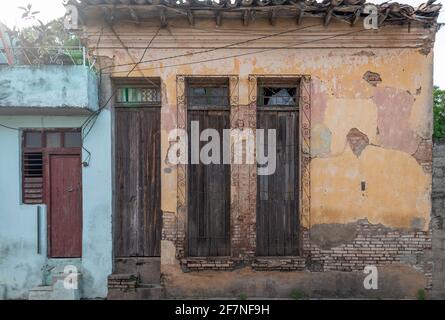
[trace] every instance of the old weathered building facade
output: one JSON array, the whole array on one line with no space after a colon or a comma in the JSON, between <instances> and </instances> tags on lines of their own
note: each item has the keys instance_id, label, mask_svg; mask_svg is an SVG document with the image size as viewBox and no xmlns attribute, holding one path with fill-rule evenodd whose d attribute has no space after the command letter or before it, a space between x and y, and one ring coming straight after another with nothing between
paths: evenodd
<instances>
[{"instance_id":1,"label":"old weathered building facade","mask_svg":"<svg viewBox=\"0 0 445 320\"><path fill-rule=\"evenodd\" d=\"M217 1L84 1L72 1L71 24L87 46L100 78L100 102L90 121L96 117L109 122L99 134L97 128L87 137L92 140L96 135L109 137L111 152L101 156L107 178L97 180L97 187L112 185L112 208L97 237L113 237L112 261L106 260L113 272L105 284L100 277L94 296L107 291L110 298L238 297L241 293L251 297L289 297L293 291L311 297L414 298L420 289L440 294L444 289L443 271L434 268L431 215L432 173L432 129L433 47L440 5L424 5L416 9L400 4L386 4L366 10L362 1ZM171 133L178 129L191 134L214 128L222 137L225 132L249 132L258 137L260 129L275 129L277 133L277 157L275 174L259 175L262 166L255 162L235 163L233 143L215 142L224 150L229 150L229 160L220 164L174 163L169 155L176 154L179 136ZM365 288L366 266L375 266L378 272L378 289ZM378 25L370 29L369 13L378 11ZM211 140L208 136L197 143L202 149ZM193 159L193 152L189 138L187 161Z\"/></svg>"},{"instance_id":2,"label":"old weathered building facade","mask_svg":"<svg viewBox=\"0 0 445 320\"><path fill-rule=\"evenodd\" d=\"M432 154L431 125L432 55L437 7L424 7L414 12L411 7L394 4L379 7L379 30L364 29L364 4L356 1L343 3L285 2L177 2L83 1L79 8L84 22L81 31L90 49L99 59L104 80L103 100L112 93L116 85L131 89L134 83L161 96L154 107L146 107L154 100L136 100L147 108L126 110L112 99L107 107L114 113L114 169L116 198L114 216L114 257L125 258L161 255L160 270L166 297L189 297L232 296L244 292L249 296L287 296L295 288L311 295L414 296L418 289L431 287L431 231L430 227ZM278 140L278 171L270 178L257 176L257 164L234 164L213 168L169 163L167 155L175 140L169 142L169 132L176 128L190 129L191 121L197 119L204 128L253 130L271 128L286 131ZM376 265L383 280L377 293L363 289L363 268L368 265ZM144 194L138 196L139 214L129 204L138 185L145 190L153 205L149 224L136 224L145 212ZM285 89L295 102L281 110L270 110L267 95ZM151 156L160 180L127 166ZM146 155L146 139L135 145L127 143L147 133L157 142ZM131 259L115 259L115 275L129 272L119 264ZM216 99L199 104L200 89ZM144 252L162 236L161 247ZM122 155L135 155L140 160L124 160ZM118 276L110 281L121 284L126 282ZM137 234L140 230L150 235L149 239ZM136 175L144 179L136 184Z\"/></svg>"}]
</instances>

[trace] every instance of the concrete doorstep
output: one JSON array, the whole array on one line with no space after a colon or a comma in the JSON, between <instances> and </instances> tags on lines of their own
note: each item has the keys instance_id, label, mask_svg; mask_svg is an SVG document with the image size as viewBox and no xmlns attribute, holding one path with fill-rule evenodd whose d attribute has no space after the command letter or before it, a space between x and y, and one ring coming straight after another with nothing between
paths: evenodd
<instances>
[{"instance_id":1,"label":"concrete doorstep","mask_svg":"<svg viewBox=\"0 0 445 320\"><path fill-rule=\"evenodd\" d=\"M81 300L81 274L72 275L77 277L78 285L77 289L70 289L65 288L65 283L66 275L61 274L52 276L53 285L47 285L41 286L34 288L29 291L28 299L31 300Z\"/></svg>"}]
</instances>

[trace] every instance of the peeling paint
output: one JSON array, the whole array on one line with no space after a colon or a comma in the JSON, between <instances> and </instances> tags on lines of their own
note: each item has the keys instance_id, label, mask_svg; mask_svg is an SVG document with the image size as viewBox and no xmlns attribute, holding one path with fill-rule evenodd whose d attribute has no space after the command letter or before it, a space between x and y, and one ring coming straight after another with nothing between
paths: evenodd
<instances>
[{"instance_id":1,"label":"peeling paint","mask_svg":"<svg viewBox=\"0 0 445 320\"><path fill-rule=\"evenodd\" d=\"M380 74L374 72L368 71L364 74L363 79L373 86L378 86L376 85L382 82L382 78L381 78Z\"/></svg>"},{"instance_id":2,"label":"peeling paint","mask_svg":"<svg viewBox=\"0 0 445 320\"><path fill-rule=\"evenodd\" d=\"M378 143L381 147L390 149L399 150L412 154L416 151L421 139L412 129L409 124L409 120L412 109L414 103L414 99L412 95L406 91L397 88L385 87L383 88L376 88L373 100L377 106L378 110L378 121L379 135Z\"/></svg>"},{"instance_id":3,"label":"peeling paint","mask_svg":"<svg viewBox=\"0 0 445 320\"><path fill-rule=\"evenodd\" d=\"M355 128L351 129L347 136L347 139L351 148L351 149L356 156L359 157L364 149L369 145L369 138L363 133L359 130Z\"/></svg>"}]
</instances>

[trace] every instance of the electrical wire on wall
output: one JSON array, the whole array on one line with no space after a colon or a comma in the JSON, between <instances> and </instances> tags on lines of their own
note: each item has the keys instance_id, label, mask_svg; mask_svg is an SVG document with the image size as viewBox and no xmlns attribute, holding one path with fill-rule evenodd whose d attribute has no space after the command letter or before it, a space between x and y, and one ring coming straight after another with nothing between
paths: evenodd
<instances>
[{"instance_id":1,"label":"electrical wire on wall","mask_svg":"<svg viewBox=\"0 0 445 320\"><path fill-rule=\"evenodd\" d=\"M82 143L87 138L94 127L100 114L107 106L109 104L116 94L117 90L115 87L111 95L100 108L91 114L85 121L81 126L82 130ZM126 78L128 78L131 74L139 65L144 58L149 48L155 39L158 35L160 31L161 27L159 27L155 34L149 42L146 47L138 63L135 63L132 69L127 73ZM120 42L122 46L126 49L128 55L132 58L128 49L114 30L112 26L110 26L111 29ZM84 148L88 155L87 161L84 162L84 166L88 166L91 159L91 153ZM142 77L147 80L150 84L154 84L149 78ZM102 68L100 71L100 86L102 79ZM99 49L99 40L97 48ZM141 72L142 76L144 74ZM84 145L84 143L81 144Z\"/></svg>"},{"instance_id":2,"label":"electrical wire on wall","mask_svg":"<svg viewBox=\"0 0 445 320\"><path fill-rule=\"evenodd\" d=\"M143 60L149 48L159 33L161 28L159 27L157 31L148 44L138 63L116 65L113 67L124 66L133 66L126 76L128 78L133 71L137 68L142 74L142 71L189 65L216 61L243 56L259 53L269 52L270 51L295 48L300 45L313 43L344 36L351 35L365 31L367 29L362 29L358 30L317 39L301 42L288 46L277 48L270 48L216 58L212 58L208 59L169 65L165 66L146 68L141 69L137 67L141 64L150 62L150 60L146 61ZM83 135L82 142L89 135L94 126L101 111L106 107L116 94L117 90L115 89L112 94L101 107L90 115L81 126ZM251 42L269 37L278 36L285 32L278 33L244 41L211 49L213 51L227 48L231 46ZM188 56L201 53L203 52L193 52L184 55L180 55L158 59L155 61L171 59L181 56ZM20 130L20 129L11 127L0 123L0 126L3 127L14 130ZM116 34L123 47L129 54L129 49L125 46L120 38ZM294 31L310 27L314 27L314 25L291 30ZM90 151L85 150L89 155L88 160L92 159ZM154 84L150 79L143 77L153 85ZM102 74L108 74L112 72L105 72ZM101 72L108 67L106 67L100 70ZM323 24L319 24L316 26L320 26Z\"/></svg>"},{"instance_id":3,"label":"electrical wire on wall","mask_svg":"<svg viewBox=\"0 0 445 320\"><path fill-rule=\"evenodd\" d=\"M274 37L293 32L311 28L319 26L322 26L322 24L315 24L317 25L312 25L283 31L276 33L266 35L251 39L241 41L218 47L203 50L199 51L182 54L166 57L156 59L146 60L144 62L142 58L139 64L142 64L167 60L182 57L186 57L194 55L199 54L207 53L215 51L229 48L237 45L241 45L256 41L263 40L269 38ZM135 63L125 63L127 64L122 64L105 67L101 70L105 70L109 68L114 68L118 67L131 66Z\"/></svg>"},{"instance_id":4,"label":"electrical wire on wall","mask_svg":"<svg viewBox=\"0 0 445 320\"><path fill-rule=\"evenodd\" d=\"M267 52L276 50L289 49L295 48L301 45L313 43L335 38L354 34L366 31L366 29L363 29L312 40L301 42L288 46L277 48L270 48L221 57L169 65L160 67L142 68L144 69L139 68L140 64L151 62L143 60L151 45L158 35L161 28L159 27L157 31L147 45L141 57L138 62L130 64L125 64L122 66L127 66L132 65L132 68L125 77L129 77L133 71L137 68L139 72L143 75L143 71L189 65L193 65L201 63L211 62L248 55ZM82 132L82 148L87 153L87 157L83 163L85 167L89 166L92 156L90 151L84 147L84 142L91 132L94 127L101 112L110 102L114 97L118 89L114 89L111 95L99 109L92 113L84 122L81 126ZM281 35L285 32L280 32L278 33L244 41L233 44L205 50L207 52L219 50L228 48L232 46ZM190 56L196 54L203 53L201 52L191 53L158 59L156 59L157 61L171 59L184 56ZM131 57L129 50L111 26L110 26L123 47ZM0 126L12 130L20 131L20 129L5 125L0 123ZM102 70L106 68L102 68L99 70L101 78L103 74L108 74L108 72L102 72ZM308 26L292 30L294 31L315 26ZM153 85L154 83L149 79L143 76L143 78ZM98 50L101 36L99 37L97 48ZM99 84L101 84L101 79L100 80Z\"/></svg>"}]
</instances>

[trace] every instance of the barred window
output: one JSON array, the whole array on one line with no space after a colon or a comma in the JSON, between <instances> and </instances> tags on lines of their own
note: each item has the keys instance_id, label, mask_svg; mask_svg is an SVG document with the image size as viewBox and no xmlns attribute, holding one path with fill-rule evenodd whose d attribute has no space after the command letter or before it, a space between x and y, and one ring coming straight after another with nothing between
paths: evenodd
<instances>
[{"instance_id":1,"label":"barred window","mask_svg":"<svg viewBox=\"0 0 445 320\"><path fill-rule=\"evenodd\" d=\"M258 79L258 106L261 107L298 107L299 99L299 93L298 89L299 85L298 80L290 80L285 78L281 79L270 79L267 78L263 79Z\"/></svg>"}]
</instances>

